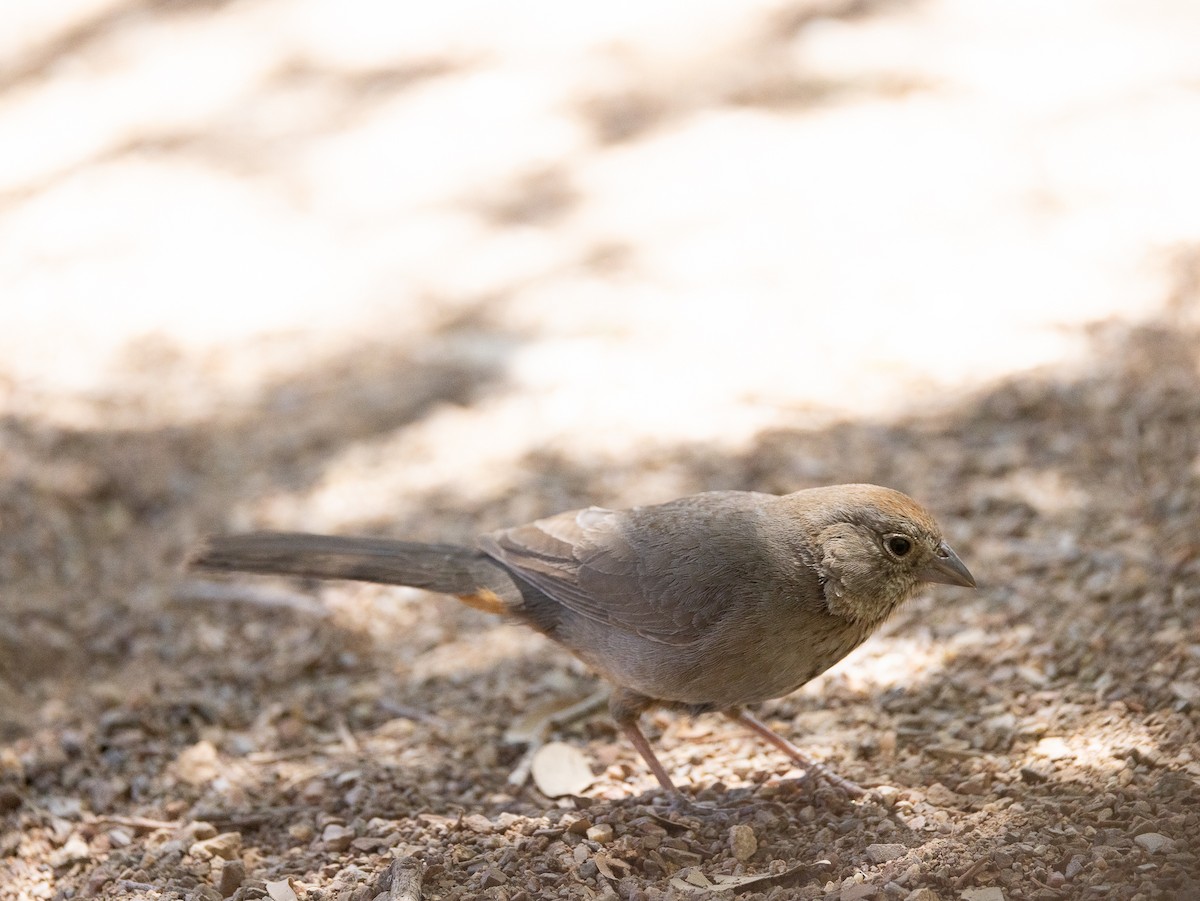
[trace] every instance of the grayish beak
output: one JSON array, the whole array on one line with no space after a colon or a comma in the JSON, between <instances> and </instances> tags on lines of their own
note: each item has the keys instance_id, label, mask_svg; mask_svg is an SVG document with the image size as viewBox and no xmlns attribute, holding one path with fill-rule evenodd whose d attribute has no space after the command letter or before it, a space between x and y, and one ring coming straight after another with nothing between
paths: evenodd
<instances>
[{"instance_id":1,"label":"grayish beak","mask_svg":"<svg viewBox=\"0 0 1200 901\"><path fill-rule=\"evenodd\" d=\"M918 579L925 582L939 583L972 588L976 588L976 581L966 566L952 549L944 541L939 544L936 556L917 573Z\"/></svg>"}]
</instances>

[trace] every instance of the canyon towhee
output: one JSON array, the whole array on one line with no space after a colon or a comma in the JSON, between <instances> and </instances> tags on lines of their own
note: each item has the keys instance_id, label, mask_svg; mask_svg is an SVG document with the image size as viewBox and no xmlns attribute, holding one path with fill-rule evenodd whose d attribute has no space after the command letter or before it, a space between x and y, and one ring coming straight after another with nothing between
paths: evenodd
<instances>
[{"instance_id":1,"label":"canyon towhee","mask_svg":"<svg viewBox=\"0 0 1200 901\"><path fill-rule=\"evenodd\" d=\"M257 533L212 537L191 562L193 567L401 584L453 595L471 606L522 621L566 648L615 686L609 701L611 714L666 790L677 791L637 724L639 713L656 704L680 707L695 713L717 710L745 725L797 761L854 793L860 788L826 770L741 708L745 705L786 695L827 669L864 641L923 581L975 587L973 576L944 540L934 518L910 497L889 488L857 484L804 490L783 496L741 491L708 492L657 505L615 511L591 506L482 536L475 547L289 533Z\"/></svg>"}]
</instances>

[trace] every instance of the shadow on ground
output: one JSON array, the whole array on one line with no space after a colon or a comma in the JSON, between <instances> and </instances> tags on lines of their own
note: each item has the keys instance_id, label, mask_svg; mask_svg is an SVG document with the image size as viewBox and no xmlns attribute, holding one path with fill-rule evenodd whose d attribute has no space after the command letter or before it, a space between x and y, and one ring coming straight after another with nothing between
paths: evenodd
<instances>
[{"instance_id":1,"label":"shadow on ground","mask_svg":"<svg viewBox=\"0 0 1200 901\"><path fill-rule=\"evenodd\" d=\"M501 741L507 724L547 696L586 693L587 675L539 638L430 596L340 586L323 589L333 615L260 605L179 603L179 566L199 533L227 528L227 512L257 495L305 490L344 447L386 439L447 404L467 407L506 390L504 359L414 359L376 347L312 364L211 420L150 431L65 430L28 418L0 422L6 472L0 493L4 728L0 750L0 859L14 880L48 866L60 890L147 883L185 893L205 883L212 863L165 839L198 819L235 832L263 861L246 886L290 874L334 890L330 860L370 867L389 854L415 854L431 866L426 879L448 898L486 891L615 890L624 898L715 860L732 873L727 831L741 821L760 838L751 871L813 863L798 848L820 849L829 867L804 879L809 894L873 865L871 884L951 890L975 883L1003 885L1023 898L1185 894L1196 889L1197 725L1200 470L1199 336L1194 255L1184 262L1177 295L1154 322L1096 324L1086 366L1021 376L933 413L764 433L746 453L726 457L694 444L627 460L617 472L543 453L520 462L493 496L449 487L412 499L409 516L385 527L392 534L460 534L471 523L502 523L515 498L548 498L546 510L609 500L597 486L637 485L647 471L673 469L692 492L724 486L776 492L853 479L894 485L930 503L981 581L976 595L937 589L915 600L860 655L766 711L852 778L894 786L881 802L856 805L813 785L724 725L660 714L649 721L668 764L706 798L734 804L705 822L652 807L655 793L640 764L602 719L566 731L597 762L599 790L575 813L504 780L520 751ZM479 308L446 325L434 342L480 332L516 346ZM572 816L619 824L621 841L607 845L570 826ZM562 843L559 869L535 876L519 866L530 853L552 853Z\"/></svg>"}]
</instances>

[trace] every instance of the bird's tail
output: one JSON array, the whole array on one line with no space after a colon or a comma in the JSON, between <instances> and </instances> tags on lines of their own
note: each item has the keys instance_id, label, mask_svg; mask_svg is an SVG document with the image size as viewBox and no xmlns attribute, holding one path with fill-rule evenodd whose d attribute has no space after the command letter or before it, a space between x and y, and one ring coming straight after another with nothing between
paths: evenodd
<instances>
[{"instance_id":1,"label":"bird's tail","mask_svg":"<svg viewBox=\"0 0 1200 901\"><path fill-rule=\"evenodd\" d=\"M210 537L190 559L189 566L196 569L300 576L321 579L343 579L409 586L456 596L467 604L492 613L504 613L520 602L520 592L507 571L480 550L448 544L425 544L377 538L330 536L301 533L260 532Z\"/></svg>"}]
</instances>

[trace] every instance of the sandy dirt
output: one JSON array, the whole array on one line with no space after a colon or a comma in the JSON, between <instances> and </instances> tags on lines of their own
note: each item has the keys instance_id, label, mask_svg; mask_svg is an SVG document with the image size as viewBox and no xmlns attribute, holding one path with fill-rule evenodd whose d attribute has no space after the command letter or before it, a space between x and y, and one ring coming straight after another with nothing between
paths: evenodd
<instances>
[{"instance_id":1,"label":"sandy dirt","mask_svg":"<svg viewBox=\"0 0 1200 901\"><path fill-rule=\"evenodd\" d=\"M807 898L969 901L1200 898L1200 158L1200 18L1189 3L970 4L949 2L618 4L560 21L549 4L454 4L400 16L386 3L30 3L4 36L0 86L0 864L0 899L544 899ZM717 487L782 492L848 480L891 484L932 507L981 586L925 589L863 648L800 691L757 712L872 795L852 802L720 718L651 713L644 724L670 773L703 808L671 809L640 759L603 715L559 728L551 737L580 751L594 779L576 795L554 799L508 779L525 751L505 738L514 725L590 694L594 678L546 640L444 598L400 588L187 575L181 564L203 534L254 527L369 533L449 542L590 502L620 507Z\"/></svg>"}]
</instances>

